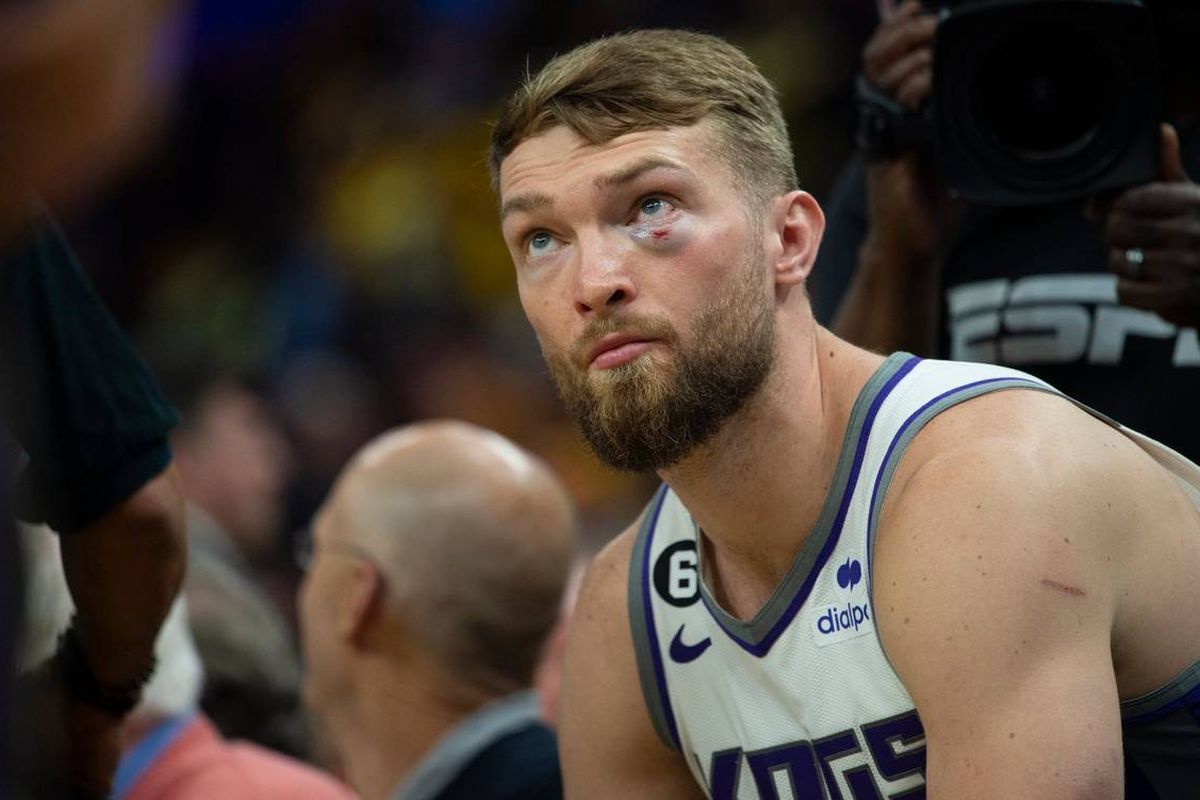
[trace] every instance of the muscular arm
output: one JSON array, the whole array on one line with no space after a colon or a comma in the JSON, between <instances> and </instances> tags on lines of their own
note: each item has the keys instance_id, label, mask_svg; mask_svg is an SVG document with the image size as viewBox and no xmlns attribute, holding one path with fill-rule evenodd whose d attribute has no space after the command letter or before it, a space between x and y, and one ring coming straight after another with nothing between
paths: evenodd
<instances>
[{"instance_id":1,"label":"muscular arm","mask_svg":"<svg viewBox=\"0 0 1200 800\"><path fill-rule=\"evenodd\" d=\"M149 665L158 630L176 594L184 571L186 555L182 496L175 470L170 466L96 520L60 540L63 567L76 609L76 624L83 655L93 675L108 686L128 686L142 676ZM58 697L66 747L59 766L61 784L98 796L106 796L121 752L120 719L75 697L60 684Z\"/></svg>"},{"instance_id":2,"label":"muscular arm","mask_svg":"<svg viewBox=\"0 0 1200 800\"><path fill-rule=\"evenodd\" d=\"M568 638L561 705L560 746L566 796L572 800L624 797L663 800L703 797L679 755L666 747L655 733L644 704L636 666L627 607L628 563L637 528L625 532L596 558L585 577Z\"/></svg>"},{"instance_id":3,"label":"muscular arm","mask_svg":"<svg viewBox=\"0 0 1200 800\"><path fill-rule=\"evenodd\" d=\"M868 238L858 249L856 268L833 322L833 330L837 335L863 347L883 354L902 350L929 357L937 354L938 278L933 259L906 255Z\"/></svg>"},{"instance_id":4,"label":"muscular arm","mask_svg":"<svg viewBox=\"0 0 1200 800\"><path fill-rule=\"evenodd\" d=\"M830 214L828 239L837 250L824 256L825 262L820 265L853 271L832 323L833 332L857 345L886 354L900 349L924 356L936 356L940 307L937 251L943 232L945 205L941 190L929 173L930 166L914 154L872 164L852 163ZM861 231L857 237L846 234Z\"/></svg>"},{"instance_id":5,"label":"muscular arm","mask_svg":"<svg viewBox=\"0 0 1200 800\"><path fill-rule=\"evenodd\" d=\"M86 528L60 540L63 566L77 611L78 630L89 664L99 679L109 684L126 684L137 678L149 663L157 633L177 593L185 569L186 551L183 498L178 476L173 467L168 468Z\"/></svg>"},{"instance_id":6,"label":"muscular arm","mask_svg":"<svg viewBox=\"0 0 1200 800\"><path fill-rule=\"evenodd\" d=\"M890 504L881 524L875 560L875 604L882 642L915 703L927 733L927 778L930 798L1114 798L1122 795L1122 753L1118 695L1110 644L1117 597L1112 564L1103 555L1103 500L1118 500L1088 483L1075 455L1062 453L1061 442L1032 444L1019 432L1011 440L987 438L947 449L919 467Z\"/></svg>"},{"instance_id":7,"label":"muscular arm","mask_svg":"<svg viewBox=\"0 0 1200 800\"><path fill-rule=\"evenodd\" d=\"M856 191L839 195L851 201L846 209L835 208L829 216L831 230L837 230L840 217L857 218L863 234L853 251L843 244L839 268L855 270L832 327L836 333L854 343L879 352L906 350L921 355L935 355L939 311L937 254L955 213L928 156L912 152L896 157L851 165ZM862 77L870 84L912 111L928 98L932 82L932 43L938 20L915 2L905 2L881 14L881 22L863 49Z\"/></svg>"}]
</instances>

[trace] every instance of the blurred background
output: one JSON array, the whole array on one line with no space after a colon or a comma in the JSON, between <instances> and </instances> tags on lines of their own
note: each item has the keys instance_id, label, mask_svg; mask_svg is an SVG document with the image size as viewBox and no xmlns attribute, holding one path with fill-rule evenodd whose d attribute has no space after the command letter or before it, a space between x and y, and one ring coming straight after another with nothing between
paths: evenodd
<instances>
[{"instance_id":1,"label":"blurred background","mask_svg":"<svg viewBox=\"0 0 1200 800\"><path fill-rule=\"evenodd\" d=\"M175 446L190 500L207 521L227 533L288 618L298 574L289 557L341 465L361 443L385 428L423 418L456 417L492 428L540 454L564 476L583 510L589 549L596 549L631 520L654 488L651 478L617 474L595 461L560 408L516 296L512 267L500 236L485 161L490 119L527 70L588 39L635 27L684 27L718 33L743 47L781 91L803 186L823 201L850 148L851 91L860 48L876 21L874 0L721 0L535 3L529 0L252 0L200 0L183 7L164 37L159 62L177 84L161 120L124 172L85 205L59 212L69 238L99 290L185 415Z\"/></svg>"}]
</instances>

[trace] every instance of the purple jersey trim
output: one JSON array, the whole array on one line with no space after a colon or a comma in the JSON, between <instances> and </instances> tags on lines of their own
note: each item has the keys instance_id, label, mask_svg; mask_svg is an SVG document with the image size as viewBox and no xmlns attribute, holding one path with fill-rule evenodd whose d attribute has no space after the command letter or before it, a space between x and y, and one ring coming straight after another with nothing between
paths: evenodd
<instances>
[{"instance_id":1,"label":"purple jersey trim","mask_svg":"<svg viewBox=\"0 0 1200 800\"><path fill-rule=\"evenodd\" d=\"M1134 716L1121 718L1121 727L1134 727L1156 721L1165 718L1186 707L1194 706L1193 711L1197 716L1197 721L1200 722L1200 685L1197 685L1184 695L1175 699L1156 709Z\"/></svg>"},{"instance_id":2,"label":"purple jersey trim","mask_svg":"<svg viewBox=\"0 0 1200 800\"><path fill-rule=\"evenodd\" d=\"M655 682L670 737L677 751L681 750L677 726L667 689L667 683L660 650L661 644L657 635L652 606L652 571L650 563L650 556L659 515L667 494L667 488L665 483L657 495L642 553L642 594L644 621L655 675Z\"/></svg>"},{"instance_id":3,"label":"purple jersey trim","mask_svg":"<svg viewBox=\"0 0 1200 800\"><path fill-rule=\"evenodd\" d=\"M746 652L760 658L767 654L775 642L788 627L804 604L811 592L817 578L837 545L862 466L873 423L882 404L904 377L922 360L913 355L886 382L872 401L860 432L850 472L844 488L837 514L825 543L820 551L807 576L785 611L774 625L759 642L744 640L735 632L726 627L718 616L709 608L709 614L721 629Z\"/></svg>"}]
</instances>

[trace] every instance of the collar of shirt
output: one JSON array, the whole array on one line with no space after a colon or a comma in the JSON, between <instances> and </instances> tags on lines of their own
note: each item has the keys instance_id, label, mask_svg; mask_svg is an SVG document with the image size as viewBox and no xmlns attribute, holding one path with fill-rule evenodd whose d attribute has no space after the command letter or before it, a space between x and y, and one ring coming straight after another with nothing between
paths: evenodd
<instances>
[{"instance_id":1,"label":"collar of shirt","mask_svg":"<svg viewBox=\"0 0 1200 800\"><path fill-rule=\"evenodd\" d=\"M439 740L405 778L392 795L392 800L432 800L480 753L497 740L539 720L536 696L531 690L509 695L486 705L466 717Z\"/></svg>"},{"instance_id":2,"label":"collar of shirt","mask_svg":"<svg viewBox=\"0 0 1200 800\"><path fill-rule=\"evenodd\" d=\"M188 727L197 718L195 713L186 713L165 719L153 727L135 744L124 753L117 767L110 800L122 800L131 789L156 760Z\"/></svg>"}]
</instances>

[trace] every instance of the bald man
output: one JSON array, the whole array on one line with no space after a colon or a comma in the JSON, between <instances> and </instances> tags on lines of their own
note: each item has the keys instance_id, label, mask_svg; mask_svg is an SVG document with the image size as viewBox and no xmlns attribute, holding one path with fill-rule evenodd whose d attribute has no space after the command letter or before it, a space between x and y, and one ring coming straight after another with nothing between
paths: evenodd
<instances>
[{"instance_id":1,"label":"bald man","mask_svg":"<svg viewBox=\"0 0 1200 800\"><path fill-rule=\"evenodd\" d=\"M314 521L312 559L299 596L301 632L307 671L303 693L344 765L346 778L365 800L561 798L561 783L553 734L537 720L537 704L529 688L546 636L555 622L571 562L577 522L566 490L544 465L499 435L461 423L437 422L403 428L375 439L353 458Z\"/></svg>"}]
</instances>

